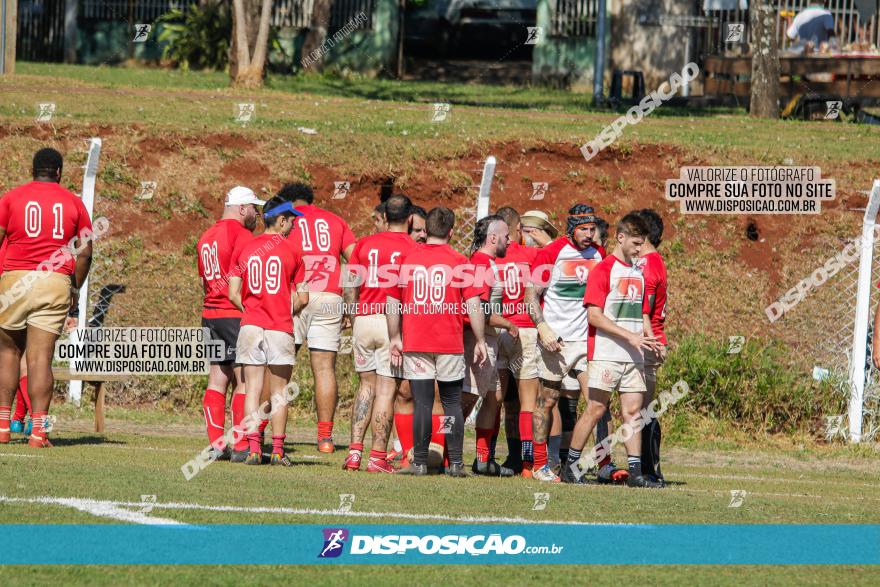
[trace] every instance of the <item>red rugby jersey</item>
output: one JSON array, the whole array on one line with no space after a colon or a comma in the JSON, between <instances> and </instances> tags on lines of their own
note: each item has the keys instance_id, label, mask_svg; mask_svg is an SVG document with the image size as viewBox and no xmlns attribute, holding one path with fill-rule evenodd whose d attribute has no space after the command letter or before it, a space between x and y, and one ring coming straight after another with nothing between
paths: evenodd
<instances>
[{"instance_id":1,"label":"red rugby jersey","mask_svg":"<svg viewBox=\"0 0 880 587\"><path fill-rule=\"evenodd\" d=\"M357 241L348 266L350 270L354 267L363 281L359 289L358 308L357 315L385 314L387 289L391 283L398 278L397 271L405 256L418 244L406 233L385 231L365 237Z\"/></svg>"},{"instance_id":2,"label":"red rugby jersey","mask_svg":"<svg viewBox=\"0 0 880 587\"><path fill-rule=\"evenodd\" d=\"M233 264L233 255L236 250L241 248L243 244L253 238L253 233L235 219L224 219L215 223L202 235L197 244L198 268L204 292L202 317L208 318L241 317L241 313L230 301L228 295L228 280L231 275L241 276L243 270L231 271L236 269Z\"/></svg>"},{"instance_id":3,"label":"red rugby jersey","mask_svg":"<svg viewBox=\"0 0 880 587\"><path fill-rule=\"evenodd\" d=\"M508 246L505 257L496 259L500 279L502 286L502 316L521 328L534 328L535 326L528 312L524 302L525 288L528 283L532 264L539 251L537 248L527 247L512 241Z\"/></svg>"},{"instance_id":4,"label":"red rugby jersey","mask_svg":"<svg viewBox=\"0 0 880 587\"><path fill-rule=\"evenodd\" d=\"M295 208L304 215L296 218L294 227L288 237L295 250L299 252L305 266L305 276L311 292L324 292L342 294L340 259L341 252L357 240L345 221L337 215L313 205L304 205Z\"/></svg>"},{"instance_id":5,"label":"red rugby jersey","mask_svg":"<svg viewBox=\"0 0 880 587\"><path fill-rule=\"evenodd\" d=\"M292 305L291 294L297 290L296 286L304 281L304 266L300 256L286 240L276 233L259 235L244 243L234 256L234 264L242 269L242 304L244 308L241 325L254 325L265 329L293 333Z\"/></svg>"},{"instance_id":6,"label":"red rugby jersey","mask_svg":"<svg viewBox=\"0 0 880 587\"><path fill-rule=\"evenodd\" d=\"M388 288L387 293L403 303L402 334L404 352L423 352L449 354L463 354L463 318L466 313L465 300L481 294L479 289L467 284L466 274L472 270L469 260L446 244L422 244L416 246L404 259L400 271L399 288Z\"/></svg>"},{"instance_id":7,"label":"red rugby jersey","mask_svg":"<svg viewBox=\"0 0 880 587\"><path fill-rule=\"evenodd\" d=\"M667 340L664 329L666 314L667 290L667 276L665 264L659 252L651 252L640 258L639 263L645 281L645 294L650 310L649 314L653 333L663 345L667 345Z\"/></svg>"},{"instance_id":8,"label":"red rugby jersey","mask_svg":"<svg viewBox=\"0 0 880 587\"><path fill-rule=\"evenodd\" d=\"M86 230L91 231L92 225L89 215L81 199L55 182L32 181L10 191L0 199L0 227L5 228L8 245L3 266L3 271L22 270L34 270L42 263L49 260L58 249L70 250L69 243L74 237L83 235ZM76 259L70 258L59 266L52 262L52 269L56 272L69 275L74 273Z\"/></svg>"}]
</instances>

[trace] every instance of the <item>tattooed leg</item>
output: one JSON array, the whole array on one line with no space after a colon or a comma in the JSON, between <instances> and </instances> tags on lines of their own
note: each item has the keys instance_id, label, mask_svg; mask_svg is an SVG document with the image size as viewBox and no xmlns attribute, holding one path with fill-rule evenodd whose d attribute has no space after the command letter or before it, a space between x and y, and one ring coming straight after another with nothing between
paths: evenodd
<instances>
[{"instance_id":1,"label":"tattooed leg","mask_svg":"<svg viewBox=\"0 0 880 587\"><path fill-rule=\"evenodd\" d=\"M561 382L554 382L548 381L541 379L542 386L538 396L533 414L533 429L534 441L537 443L545 443L550 429L551 415L553 408L556 404L561 394Z\"/></svg>"},{"instance_id":2,"label":"tattooed leg","mask_svg":"<svg viewBox=\"0 0 880 587\"><path fill-rule=\"evenodd\" d=\"M373 404L372 427L372 448L376 450L385 451L390 437L393 421L395 395L397 384L395 378L377 375L375 397Z\"/></svg>"},{"instance_id":3,"label":"tattooed leg","mask_svg":"<svg viewBox=\"0 0 880 587\"><path fill-rule=\"evenodd\" d=\"M357 395L352 409L351 444L362 444L368 427L370 423L370 418L373 408L376 383L376 375L374 371L360 373L360 384Z\"/></svg>"}]
</instances>

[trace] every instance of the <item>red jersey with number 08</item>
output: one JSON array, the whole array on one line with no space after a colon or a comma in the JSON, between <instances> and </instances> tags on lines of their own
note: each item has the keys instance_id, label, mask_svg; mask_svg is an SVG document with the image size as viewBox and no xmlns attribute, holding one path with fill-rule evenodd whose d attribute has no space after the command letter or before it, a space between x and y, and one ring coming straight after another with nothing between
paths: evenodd
<instances>
[{"instance_id":1,"label":"red jersey with number 08","mask_svg":"<svg viewBox=\"0 0 880 587\"><path fill-rule=\"evenodd\" d=\"M667 276L665 264L660 254L656 252L652 252L645 255L639 259L639 266L642 270L645 284L645 294L650 311L649 315L653 333L663 345L667 345L667 340L664 329L666 314L667 290Z\"/></svg>"},{"instance_id":2,"label":"red jersey with number 08","mask_svg":"<svg viewBox=\"0 0 880 587\"><path fill-rule=\"evenodd\" d=\"M86 230L91 231L92 225L87 211L81 199L56 183L33 181L12 190L0 199L0 226L6 230L7 251L2 271L25 270L34 270L46 260L54 272L70 275L74 273L75 259L69 258L60 265L50 259L61 249L70 252L69 243L74 237L83 236Z\"/></svg>"},{"instance_id":3,"label":"red jersey with number 08","mask_svg":"<svg viewBox=\"0 0 880 587\"><path fill-rule=\"evenodd\" d=\"M241 317L241 313L228 298L228 281L232 270L236 269L233 264L233 253L246 242L253 238L253 234L238 221L234 219L223 219L214 224L202 235L197 244L198 268L204 291L204 296L202 316L208 318ZM235 271L235 276L241 276L242 270Z\"/></svg>"},{"instance_id":4,"label":"red jersey with number 08","mask_svg":"<svg viewBox=\"0 0 880 587\"><path fill-rule=\"evenodd\" d=\"M292 294L304 280L304 266L300 256L285 239L276 233L257 236L244 244L234 255L234 264L242 269L242 304L244 308L241 325L254 325L265 329L293 333L292 304Z\"/></svg>"},{"instance_id":5,"label":"red jersey with number 08","mask_svg":"<svg viewBox=\"0 0 880 587\"><path fill-rule=\"evenodd\" d=\"M525 288L528 282L531 271L531 265L538 253L538 248L524 246L512 241L508 246L505 257L495 259L497 265L502 286L502 316L521 328L534 328L535 326L528 312L524 302Z\"/></svg>"},{"instance_id":6,"label":"red jersey with number 08","mask_svg":"<svg viewBox=\"0 0 880 587\"><path fill-rule=\"evenodd\" d=\"M465 303L467 299L480 295L480 289L463 283L465 279L453 280L453 271L460 275L472 270L467 258L453 249L447 244L419 244L404 259L401 267L398 288L388 288L387 293L402 302L402 336L404 352L422 352L448 354L463 354L463 318L466 313Z\"/></svg>"},{"instance_id":7,"label":"red jersey with number 08","mask_svg":"<svg viewBox=\"0 0 880 587\"><path fill-rule=\"evenodd\" d=\"M345 221L337 215L313 205L305 205L295 208L304 215L296 218L294 227L288 237L295 250L301 254L305 268L305 274L310 292L342 293L341 282L340 254L357 240Z\"/></svg>"},{"instance_id":8,"label":"red jersey with number 08","mask_svg":"<svg viewBox=\"0 0 880 587\"><path fill-rule=\"evenodd\" d=\"M357 315L385 314L387 289L391 282L397 278L397 271L403 259L417 245L407 233L395 232L381 232L363 238L357 241L348 266L350 271L358 276L360 281Z\"/></svg>"}]
</instances>

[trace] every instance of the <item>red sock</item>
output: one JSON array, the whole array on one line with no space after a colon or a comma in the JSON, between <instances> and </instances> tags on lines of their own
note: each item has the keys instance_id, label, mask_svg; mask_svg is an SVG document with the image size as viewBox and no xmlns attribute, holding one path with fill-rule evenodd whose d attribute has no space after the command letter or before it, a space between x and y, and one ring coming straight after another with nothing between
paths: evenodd
<instances>
[{"instance_id":1,"label":"red sock","mask_svg":"<svg viewBox=\"0 0 880 587\"><path fill-rule=\"evenodd\" d=\"M318 432L317 436L319 440L326 438L332 438L332 434L334 421L324 422L319 421L317 430Z\"/></svg>"},{"instance_id":2,"label":"red sock","mask_svg":"<svg viewBox=\"0 0 880 587\"><path fill-rule=\"evenodd\" d=\"M401 414L397 413L394 418L397 435L401 445L401 449L404 455L407 455L409 451L413 446L413 414Z\"/></svg>"},{"instance_id":3,"label":"red sock","mask_svg":"<svg viewBox=\"0 0 880 587\"><path fill-rule=\"evenodd\" d=\"M32 412L33 422L32 435L41 439L46 439L47 435L47 430L46 430L48 415L48 411Z\"/></svg>"},{"instance_id":4,"label":"red sock","mask_svg":"<svg viewBox=\"0 0 880 587\"><path fill-rule=\"evenodd\" d=\"M219 391L208 388L205 392L203 400L203 408L209 442L213 447L221 450L225 447L223 437L225 422L225 394Z\"/></svg>"},{"instance_id":5,"label":"red sock","mask_svg":"<svg viewBox=\"0 0 880 587\"><path fill-rule=\"evenodd\" d=\"M272 449L273 454L284 454L284 441L287 435L273 435L272 437L273 451Z\"/></svg>"},{"instance_id":6,"label":"red sock","mask_svg":"<svg viewBox=\"0 0 880 587\"><path fill-rule=\"evenodd\" d=\"M445 434L439 431L441 427L443 415L437 414L432 414L431 442L441 445L443 447L445 447Z\"/></svg>"},{"instance_id":7,"label":"red sock","mask_svg":"<svg viewBox=\"0 0 880 587\"><path fill-rule=\"evenodd\" d=\"M612 455L608 454L598 463L599 468L611 463L612 461L611 456Z\"/></svg>"},{"instance_id":8,"label":"red sock","mask_svg":"<svg viewBox=\"0 0 880 587\"><path fill-rule=\"evenodd\" d=\"M547 464L548 455L547 454L547 443L545 442L533 442L534 452L534 469L537 470L541 468Z\"/></svg>"},{"instance_id":9,"label":"red sock","mask_svg":"<svg viewBox=\"0 0 880 587\"><path fill-rule=\"evenodd\" d=\"M13 416L13 420L23 421L27 413L31 413L31 404L29 395L27 389L28 379L27 376L20 378L19 386L17 390L16 397L15 413Z\"/></svg>"},{"instance_id":10,"label":"red sock","mask_svg":"<svg viewBox=\"0 0 880 587\"><path fill-rule=\"evenodd\" d=\"M519 428L520 440L525 441L533 441L533 413L524 411L519 413Z\"/></svg>"},{"instance_id":11,"label":"red sock","mask_svg":"<svg viewBox=\"0 0 880 587\"><path fill-rule=\"evenodd\" d=\"M494 430L490 428L476 428L476 450L479 462L486 462L489 460L490 452L490 446L491 440Z\"/></svg>"},{"instance_id":12,"label":"red sock","mask_svg":"<svg viewBox=\"0 0 880 587\"><path fill-rule=\"evenodd\" d=\"M241 428L241 423L244 417L244 413L245 393L233 394L231 405L233 427L237 432L234 433L234 438L238 439L234 444L233 450L240 452L248 450L248 445L247 436Z\"/></svg>"},{"instance_id":13,"label":"red sock","mask_svg":"<svg viewBox=\"0 0 880 587\"><path fill-rule=\"evenodd\" d=\"M268 418L264 420L260 420L260 422L258 426L258 432L260 437L262 438L269 423L269 422Z\"/></svg>"},{"instance_id":14,"label":"red sock","mask_svg":"<svg viewBox=\"0 0 880 587\"><path fill-rule=\"evenodd\" d=\"M387 459L387 452L374 449L371 449L369 455L370 459L378 459L383 461Z\"/></svg>"},{"instance_id":15,"label":"red sock","mask_svg":"<svg viewBox=\"0 0 880 587\"><path fill-rule=\"evenodd\" d=\"M257 433L247 434L247 439L249 448L249 452L254 453L261 453L262 449L260 439L261 439L260 434Z\"/></svg>"},{"instance_id":16,"label":"red sock","mask_svg":"<svg viewBox=\"0 0 880 587\"><path fill-rule=\"evenodd\" d=\"M10 429L10 422L11 406L0 406L0 431L9 433Z\"/></svg>"},{"instance_id":17,"label":"red sock","mask_svg":"<svg viewBox=\"0 0 880 587\"><path fill-rule=\"evenodd\" d=\"M364 448L363 443L351 443L349 449L351 450L355 450L361 452L362 452Z\"/></svg>"}]
</instances>

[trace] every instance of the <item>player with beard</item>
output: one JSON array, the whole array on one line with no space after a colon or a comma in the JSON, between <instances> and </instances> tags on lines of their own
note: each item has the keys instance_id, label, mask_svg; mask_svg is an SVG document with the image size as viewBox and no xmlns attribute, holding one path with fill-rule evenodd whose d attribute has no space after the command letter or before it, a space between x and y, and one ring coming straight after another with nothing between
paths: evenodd
<instances>
[{"instance_id":1,"label":"player with beard","mask_svg":"<svg viewBox=\"0 0 880 587\"><path fill-rule=\"evenodd\" d=\"M427 213L421 206L413 205L411 209L411 221L409 231L409 233L413 240L424 245L427 239L426 223Z\"/></svg>"}]
</instances>

